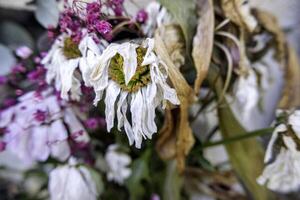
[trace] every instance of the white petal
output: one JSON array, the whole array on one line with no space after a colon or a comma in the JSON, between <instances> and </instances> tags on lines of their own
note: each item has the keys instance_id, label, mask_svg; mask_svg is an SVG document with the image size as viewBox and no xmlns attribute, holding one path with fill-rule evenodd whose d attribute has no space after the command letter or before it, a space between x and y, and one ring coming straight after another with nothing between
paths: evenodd
<instances>
[{"instance_id":1,"label":"white petal","mask_svg":"<svg viewBox=\"0 0 300 200\"><path fill-rule=\"evenodd\" d=\"M120 92L120 87L113 81L109 81L109 84L106 91L105 104L106 105L105 110L106 119L107 127L107 131L109 132L114 125L115 109L115 103L118 96Z\"/></svg>"},{"instance_id":2,"label":"white petal","mask_svg":"<svg viewBox=\"0 0 300 200\"><path fill-rule=\"evenodd\" d=\"M124 91L122 91L120 95L120 96L117 106L117 112L118 126L118 130L121 131L121 128L124 124L124 119L126 116L126 112L124 113L122 113L122 106L126 106L126 110L125 111L127 110L127 103L126 99L128 94L128 92Z\"/></svg>"},{"instance_id":3,"label":"white petal","mask_svg":"<svg viewBox=\"0 0 300 200\"><path fill-rule=\"evenodd\" d=\"M267 163L273 158L273 154L274 144L275 144L277 139L278 139L278 133L283 132L287 130L286 126L283 124L279 124L281 125L277 126L273 132L272 136L269 142L265 155L264 162Z\"/></svg>"},{"instance_id":4,"label":"white petal","mask_svg":"<svg viewBox=\"0 0 300 200\"><path fill-rule=\"evenodd\" d=\"M131 43L127 42L120 45L118 52L123 58L123 68L125 79L126 86L134 75L136 71L137 65L137 56L136 49L138 46L138 45Z\"/></svg>"},{"instance_id":5,"label":"white petal","mask_svg":"<svg viewBox=\"0 0 300 200\"><path fill-rule=\"evenodd\" d=\"M142 140L142 136L144 136L143 132L142 131L142 123L144 123L142 120L143 111L144 105L143 101L143 97L140 90L137 91L137 92L132 95L131 106L131 110L130 108L132 120L132 124L134 136L135 144L136 147L139 148L141 147Z\"/></svg>"},{"instance_id":6,"label":"white petal","mask_svg":"<svg viewBox=\"0 0 300 200\"><path fill-rule=\"evenodd\" d=\"M39 127L35 127L30 130L31 138L31 151L32 155L35 159L40 161L44 161L48 158L50 153L50 149L47 143L49 131L48 133L48 126L37 126Z\"/></svg>"},{"instance_id":7,"label":"white petal","mask_svg":"<svg viewBox=\"0 0 300 200\"><path fill-rule=\"evenodd\" d=\"M79 88L78 87L78 81L74 76L74 72L77 67L78 67L79 59L71 59L63 63L66 65L64 66L60 66L60 74L62 79L61 82L62 82L61 95L62 98L67 100L68 98L68 93L71 89L72 87L73 91L71 92L76 93L75 89L76 90L81 89ZM74 88L74 84L76 84L75 87L77 88Z\"/></svg>"}]
</instances>

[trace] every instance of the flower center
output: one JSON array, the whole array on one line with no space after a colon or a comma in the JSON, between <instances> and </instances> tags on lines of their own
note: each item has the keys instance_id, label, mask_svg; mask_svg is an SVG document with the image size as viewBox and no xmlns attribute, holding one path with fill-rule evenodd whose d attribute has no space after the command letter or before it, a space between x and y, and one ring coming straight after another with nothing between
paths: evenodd
<instances>
[{"instance_id":1,"label":"flower center","mask_svg":"<svg viewBox=\"0 0 300 200\"><path fill-rule=\"evenodd\" d=\"M139 47L136 49L137 57L137 68L135 73L127 85L125 83L125 76L123 70L123 57L119 54L117 53L111 60L109 68L109 75L111 79L118 83L123 90L130 92L135 92L140 88L146 86L151 80L150 72L150 68L149 65L141 66L143 60L146 53L146 49L144 48Z\"/></svg>"},{"instance_id":2,"label":"flower center","mask_svg":"<svg viewBox=\"0 0 300 200\"><path fill-rule=\"evenodd\" d=\"M64 56L68 59L74 59L82 56L80 50L79 52L78 44L77 44L73 41L71 37L69 37L65 39L64 42L63 52Z\"/></svg>"}]
</instances>

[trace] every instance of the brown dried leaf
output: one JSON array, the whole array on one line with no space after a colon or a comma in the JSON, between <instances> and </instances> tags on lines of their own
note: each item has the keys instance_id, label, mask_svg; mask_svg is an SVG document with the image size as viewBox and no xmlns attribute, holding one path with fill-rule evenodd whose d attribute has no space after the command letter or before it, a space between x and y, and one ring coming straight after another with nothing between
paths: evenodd
<instances>
[{"instance_id":1,"label":"brown dried leaf","mask_svg":"<svg viewBox=\"0 0 300 200\"><path fill-rule=\"evenodd\" d=\"M199 0L198 3L199 7L198 11L199 16L197 30L195 37L194 35L193 44L192 55L197 72L197 76L195 81L194 88L195 92L198 93L201 85L207 74L211 59L212 55L213 46L214 32L214 13L213 4L212 0Z\"/></svg>"},{"instance_id":2,"label":"brown dried leaf","mask_svg":"<svg viewBox=\"0 0 300 200\"><path fill-rule=\"evenodd\" d=\"M236 24L241 27L250 32L253 32L255 29L257 25L257 23L256 19L252 16L249 4L247 0L221 0L221 5L225 15L227 17Z\"/></svg>"},{"instance_id":3,"label":"brown dried leaf","mask_svg":"<svg viewBox=\"0 0 300 200\"><path fill-rule=\"evenodd\" d=\"M188 110L190 103L194 102L195 96L192 89L188 84L183 76L173 63L168 53L165 45L161 37L159 30L157 30L155 34L155 50L157 54L163 61L166 64L170 79L176 91L180 101L180 111L179 115L178 115L173 118L177 117L176 124L175 128L172 134L176 139L176 151L177 167L180 172L184 171L185 165L185 158L188 154L192 147L194 143L194 138L190 126L188 118Z\"/></svg>"},{"instance_id":4,"label":"brown dried leaf","mask_svg":"<svg viewBox=\"0 0 300 200\"><path fill-rule=\"evenodd\" d=\"M222 200L247 200L246 196L242 194L239 190L233 186L239 183L233 171L226 171L220 172L216 171L212 172L198 168L192 168L190 167L185 170L184 175L184 186L188 193L196 194L195 193L203 194Z\"/></svg>"},{"instance_id":5,"label":"brown dried leaf","mask_svg":"<svg viewBox=\"0 0 300 200\"><path fill-rule=\"evenodd\" d=\"M171 109L169 105L168 104L165 110L165 115L163 127L160 129L159 134L159 138L156 144L156 149L160 157L164 160L168 160L174 158L176 155L176 137L174 129L175 129L174 120Z\"/></svg>"},{"instance_id":6,"label":"brown dried leaf","mask_svg":"<svg viewBox=\"0 0 300 200\"><path fill-rule=\"evenodd\" d=\"M170 56L172 61L177 68L179 68L184 65L185 59L185 55L186 51L185 46L185 40L181 29L179 25L174 24L170 24L163 27L162 28L161 32L161 36L166 46L168 52Z\"/></svg>"},{"instance_id":7,"label":"brown dried leaf","mask_svg":"<svg viewBox=\"0 0 300 200\"><path fill-rule=\"evenodd\" d=\"M288 53L287 62L285 68L285 86L283 91L283 95L278 106L283 109L288 109L300 106L300 67L298 58L296 53L294 49L290 48L288 49Z\"/></svg>"},{"instance_id":8,"label":"brown dried leaf","mask_svg":"<svg viewBox=\"0 0 300 200\"><path fill-rule=\"evenodd\" d=\"M284 64L285 63L285 59L287 54L286 49L286 43L285 36L281 28L280 28L276 18L271 14L267 12L259 10L255 10L255 15L259 22L262 27L267 31L274 36L274 39L276 44L277 58L281 64Z\"/></svg>"}]
</instances>

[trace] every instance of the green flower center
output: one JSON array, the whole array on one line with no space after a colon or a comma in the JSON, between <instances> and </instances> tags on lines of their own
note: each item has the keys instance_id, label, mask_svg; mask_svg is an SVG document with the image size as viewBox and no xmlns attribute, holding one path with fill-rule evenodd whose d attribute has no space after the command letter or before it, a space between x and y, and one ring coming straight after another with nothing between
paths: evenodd
<instances>
[{"instance_id":1,"label":"green flower center","mask_svg":"<svg viewBox=\"0 0 300 200\"><path fill-rule=\"evenodd\" d=\"M146 86L151 80L150 72L150 68L149 65L141 66L143 60L146 53L146 49L141 47L136 48L137 58L137 67L136 72L127 85L125 83L125 77L123 69L123 57L119 54L118 53L111 59L109 67L109 75L111 79L118 83L123 90L130 92L135 92L140 88Z\"/></svg>"},{"instance_id":2,"label":"green flower center","mask_svg":"<svg viewBox=\"0 0 300 200\"><path fill-rule=\"evenodd\" d=\"M63 52L64 56L68 59L74 59L82 56L77 44L73 41L71 37L69 37L65 39L64 42Z\"/></svg>"}]
</instances>

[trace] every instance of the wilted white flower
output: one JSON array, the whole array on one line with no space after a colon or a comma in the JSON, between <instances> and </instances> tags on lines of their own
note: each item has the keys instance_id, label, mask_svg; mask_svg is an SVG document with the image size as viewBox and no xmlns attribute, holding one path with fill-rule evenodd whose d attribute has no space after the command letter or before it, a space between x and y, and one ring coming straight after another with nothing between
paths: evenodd
<instances>
[{"instance_id":1,"label":"wilted white flower","mask_svg":"<svg viewBox=\"0 0 300 200\"><path fill-rule=\"evenodd\" d=\"M30 92L22 96L18 99L19 103L1 112L0 119L0 127L5 129L4 140L6 144L6 150L10 151L18 156L22 160L30 163L34 161L45 161L50 156L62 161L66 160L70 154L70 148L67 140L69 136L68 133L68 129L72 134L81 131L82 131L81 138L75 138L76 141L81 142L88 142L89 138L82 125L73 112L71 108L62 109L55 95L53 95L51 90L38 94L35 92ZM66 128L65 124L69 127Z\"/></svg>"},{"instance_id":2,"label":"wilted white flower","mask_svg":"<svg viewBox=\"0 0 300 200\"><path fill-rule=\"evenodd\" d=\"M78 66L82 74L82 78L87 86L89 86L89 80L88 78L95 60L96 56L99 56L102 50L100 44L98 47L91 37L86 34L82 39L79 44L75 43L67 34L61 34L55 41L47 55L42 61L42 62L47 70L46 77L46 81L50 84L54 79L55 87L57 90L61 91L61 97L64 99L68 99L68 94L70 91L71 99L76 100L80 100L81 90L81 83L79 78L75 73Z\"/></svg>"},{"instance_id":3,"label":"wilted white flower","mask_svg":"<svg viewBox=\"0 0 300 200\"><path fill-rule=\"evenodd\" d=\"M252 69L248 71L249 73L245 76L242 75L238 78L237 83L235 89L235 98L242 114L242 118L246 120L248 120L252 109L256 107L259 101L260 97L259 92L259 88L258 84L257 77L254 71Z\"/></svg>"},{"instance_id":4,"label":"wilted white flower","mask_svg":"<svg viewBox=\"0 0 300 200\"><path fill-rule=\"evenodd\" d=\"M95 181L92 175L88 169L82 165L76 166L76 162L74 158L70 158L68 165L61 166L56 168L50 172L49 179L49 184L48 188L50 195L51 200L96 200L99 195L99 191L97 190L97 186Z\"/></svg>"},{"instance_id":5,"label":"wilted white flower","mask_svg":"<svg viewBox=\"0 0 300 200\"><path fill-rule=\"evenodd\" d=\"M265 159L266 166L261 176L257 180L259 184L266 185L270 189L279 192L286 193L296 191L300 188L300 165L299 138L300 134L299 130L300 118L300 111L296 111L290 115L287 124L281 123L283 124L278 125L274 131L266 152ZM277 153L279 155L273 155Z\"/></svg>"},{"instance_id":6,"label":"wilted white flower","mask_svg":"<svg viewBox=\"0 0 300 200\"><path fill-rule=\"evenodd\" d=\"M109 146L107 151L105 155L105 159L106 161L108 166L107 179L111 181L115 181L117 183L121 185L125 182L123 181L128 178L131 174L131 170L128 166L131 162L131 158L126 154L119 151L118 150L118 145L114 144Z\"/></svg>"},{"instance_id":7,"label":"wilted white flower","mask_svg":"<svg viewBox=\"0 0 300 200\"><path fill-rule=\"evenodd\" d=\"M175 90L169 87L167 83L167 72L165 67L153 51L154 45L154 40L148 38L140 45L130 42L119 44L110 44L104 51L95 67L91 77L91 81L96 94L94 102L95 106L101 98L106 89L105 106L106 104L105 112L108 132L114 126L115 112L118 120L118 131L124 126L130 145L134 143L137 148L141 148L142 138L151 138L153 133L158 130L154 121L155 117L155 110L161 103L165 104L166 100L170 101L173 104L180 104ZM130 110L131 116L131 125L127 118L128 114L128 110ZM115 111L115 104L118 109Z\"/></svg>"},{"instance_id":8,"label":"wilted white flower","mask_svg":"<svg viewBox=\"0 0 300 200\"><path fill-rule=\"evenodd\" d=\"M158 2L154 1L150 3L149 3L146 8L145 11L146 11L148 15L148 19L146 20L145 24L142 25L142 29L145 35L152 37L156 28L161 26L162 25L170 23L172 20L171 21L171 16L167 11L167 9L160 5Z\"/></svg>"}]
</instances>

